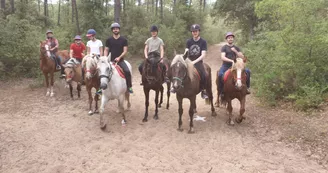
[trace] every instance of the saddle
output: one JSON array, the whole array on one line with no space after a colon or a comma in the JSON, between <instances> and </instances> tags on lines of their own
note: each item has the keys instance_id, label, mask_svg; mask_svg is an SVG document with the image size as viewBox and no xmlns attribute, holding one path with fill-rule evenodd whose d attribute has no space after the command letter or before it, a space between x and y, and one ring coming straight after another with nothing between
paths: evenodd
<instances>
[{"instance_id":1,"label":"saddle","mask_svg":"<svg viewBox=\"0 0 328 173\"><path fill-rule=\"evenodd\" d=\"M228 79L228 77L232 71L232 69L228 69L224 74L223 79L224 84ZM247 77L247 75L246 71L243 77L244 79L245 81Z\"/></svg>"},{"instance_id":2,"label":"saddle","mask_svg":"<svg viewBox=\"0 0 328 173\"><path fill-rule=\"evenodd\" d=\"M118 65L113 64L115 68L118 72L120 76L121 77L125 79L125 77L123 69Z\"/></svg>"}]
</instances>

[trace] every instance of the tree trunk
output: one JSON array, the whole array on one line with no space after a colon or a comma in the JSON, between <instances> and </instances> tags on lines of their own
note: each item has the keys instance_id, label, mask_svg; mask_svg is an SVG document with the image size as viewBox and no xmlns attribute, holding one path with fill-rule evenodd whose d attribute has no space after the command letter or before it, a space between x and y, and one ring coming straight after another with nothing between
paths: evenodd
<instances>
[{"instance_id":1,"label":"tree trunk","mask_svg":"<svg viewBox=\"0 0 328 173\"><path fill-rule=\"evenodd\" d=\"M118 23L120 22L120 16L121 8L121 4L120 0L115 0L114 13L114 21Z\"/></svg>"},{"instance_id":2,"label":"tree trunk","mask_svg":"<svg viewBox=\"0 0 328 173\"><path fill-rule=\"evenodd\" d=\"M48 17L48 1L46 0L44 0L44 10L45 22L45 26L48 26L48 21L47 23Z\"/></svg>"},{"instance_id":3,"label":"tree trunk","mask_svg":"<svg viewBox=\"0 0 328 173\"><path fill-rule=\"evenodd\" d=\"M173 3L173 11L175 14L176 10L176 0L174 0Z\"/></svg>"},{"instance_id":4,"label":"tree trunk","mask_svg":"<svg viewBox=\"0 0 328 173\"><path fill-rule=\"evenodd\" d=\"M141 6L141 0L138 0L138 6Z\"/></svg>"},{"instance_id":5,"label":"tree trunk","mask_svg":"<svg viewBox=\"0 0 328 173\"><path fill-rule=\"evenodd\" d=\"M199 9L202 10L203 4L203 0L200 0L200 4Z\"/></svg>"},{"instance_id":6,"label":"tree trunk","mask_svg":"<svg viewBox=\"0 0 328 173\"><path fill-rule=\"evenodd\" d=\"M149 0L146 0L146 11L149 12Z\"/></svg>"},{"instance_id":7,"label":"tree trunk","mask_svg":"<svg viewBox=\"0 0 328 173\"><path fill-rule=\"evenodd\" d=\"M164 15L163 10L163 0L160 0L160 13L161 23L163 24Z\"/></svg>"},{"instance_id":8,"label":"tree trunk","mask_svg":"<svg viewBox=\"0 0 328 173\"><path fill-rule=\"evenodd\" d=\"M127 5L126 0L121 1L123 2L123 18L124 18L126 10L126 3Z\"/></svg>"},{"instance_id":9,"label":"tree trunk","mask_svg":"<svg viewBox=\"0 0 328 173\"><path fill-rule=\"evenodd\" d=\"M73 3L77 1L73 0L71 1L72 13L71 20L73 24L74 22L74 17L75 13L74 6L75 3Z\"/></svg>"},{"instance_id":10,"label":"tree trunk","mask_svg":"<svg viewBox=\"0 0 328 173\"><path fill-rule=\"evenodd\" d=\"M39 15L41 12L41 4L40 0L38 0L38 7Z\"/></svg>"},{"instance_id":11,"label":"tree trunk","mask_svg":"<svg viewBox=\"0 0 328 173\"><path fill-rule=\"evenodd\" d=\"M154 10L154 0L151 0L152 5L151 7L151 11L153 14Z\"/></svg>"},{"instance_id":12,"label":"tree trunk","mask_svg":"<svg viewBox=\"0 0 328 173\"><path fill-rule=\"evenodd\" d=\"M78 14L78 10L77 7L76 0L72 0L73 3L74 1L75 15L76 19L77 33L80 35L81 34L79 26Z\"/></svg>"},{"instance_id":13,"label":"tree trunk","mask_svg":"<svg viewBox=\"0 0 328 173\"><path fill-rule=\"evenodd\" d=\"M5 10L5 4L6 4L5 0L1 0L1 9L4 10Z\"/></svg>"},{"instance_id":14,"label":"tree trunk","mask_svg":"<svg viewBox=\"0 0 328 173\"><path fill-rule=\"evenodd\" d=\"M58 18L57 25L60 26L60 20L61 6L61 0L59 0L58 3Z\"/></svg>"},{"instance_id":15,"label":"tree trunk","mask_svg":"<svg viewBox=\"0 0 328 173\"><path fill-rule=\"evenodd\" d=\"M108 16L108 0L106 0L106 10L105 15Z\"/></svg>"},{"instance_id":16,"label":"tree trunk","mask_svg":"<svg viewBox=\"0 0 328 173\"><path fill-rule=\"evenodd\" d=\"M14 0L12 0L10 1L11 7L11 13L15 13L15 9Z\"/></svg>"},{"instance_id":17,"label":"tree trunk","mask_svg":"<svg viewBox=\"0 0 328 173\"><path fill-rule=\"evenodd\" d=\"M192 2L192 0L189 0L189 5L191 8Z\"/></svg>"},{"instance_id":18,"label":"tree trunk","mask_svg":"<svg viewBox=\"0 0 328 173\"><path fill-rule=\"evenodd\" d=\"M204 0L203 7L203 11L205 11L206 5L206 0Z\"/></svg>"},{"instance_id":19,"label":"tree trunk","mask_svg":"<svg viewBox=\"0 0 328 173\"><path fill-rule=\"evenodd\" d=\"M158 0L155 0L155 13L157 17L158 15Z\"/></svg>"}]
</instances>

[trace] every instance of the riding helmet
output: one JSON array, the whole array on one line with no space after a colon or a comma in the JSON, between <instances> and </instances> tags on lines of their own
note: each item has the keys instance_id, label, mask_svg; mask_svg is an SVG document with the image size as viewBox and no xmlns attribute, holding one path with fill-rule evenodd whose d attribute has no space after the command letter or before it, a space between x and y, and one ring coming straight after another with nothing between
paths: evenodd
<instances>
[{"instance_id":1,"label":"riding helmet","mask_svg":"<svg viewBox=\"0 0 328 173\"><path fill-rule=\"evenodd\" d=\"M190 28L191 32L194 31L198 31L196 30L200 31L201 29L200 30L200 25L198 24L195 24L191 25L191 30Z\"/></svg>"},{"instance_id":2,"label":"riding helmet","mask_svg":"<svg viewBox=\"0 0 328 173\"><path fill-rule=\"evenodd\" d=\"M120 30L120 24L115 22L116 23L112 23L111 26L111 30L114 28L119 28Z\"/></svg>"},{"instance_id":3,"label":"riding helmet","mask_svg":"<svg viewBox=\"0 0 328 173\"><path fill-rule=\"evenodd\" d=\"M96 31L93 29L89 29L87 32L87 36L86 34L87 37L91 36L96 35Z\"/></svg>"},{"instance_id":4,"label":"riding helmet","mask_svg":"<svg viewBox=\"0 0 328 173\"><path fill-rule=\"evenodd\" d=\"M154 25L152 27L151 25L150 32L158 32L158 27Z\"/></svg>"},{"instance_id":5,"label":"riding helmet","mask_svg":"<svg viewBox=\"0 0 328 173\"><path fill-rule=\"evenodd\" d=\"M235 37L235 35L231 32L227 32L225 37L227 40L227 37L231 36Z\"/></svg>"}]
</instances>

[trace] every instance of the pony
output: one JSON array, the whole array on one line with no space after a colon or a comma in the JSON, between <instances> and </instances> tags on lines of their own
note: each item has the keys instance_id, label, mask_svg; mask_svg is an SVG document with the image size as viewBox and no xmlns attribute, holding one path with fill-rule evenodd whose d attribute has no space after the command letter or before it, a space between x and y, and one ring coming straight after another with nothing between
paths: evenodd
<instances>
[{"instance_id":1,"label":"pony","mask_svg":"<svg viewBox=\"0 0 328 173\"><path fill-rule=\"evenodd\" d=\"M73 89L72 85L72 81L76 82L77 84L78 98L80 98L81 87L82 77L82 69L81 65L76 59L72 58L62 66L65 68L66 82L69 86L70 90L70 95L72 100L73 99L73 95L72 91Z\"/></svg>"},{"instance_id":2,"label":"pony","mask_svg":"<svg viewBox=\"0 0 328 173\"><path fill-rule=\"evenodd\" d=\"M99 74L97 70L97 59L96 55L87 55L83 58L82 63L83 70L85 71L84 81L88 95L89 105L89 110L88 114L91 115L92 115L99 112L98 109L98 105L99 95L95 94L94 98L94 100L91 92L92 88L95 88L97 92L100 88L100 81ZM96 109L92 110L92 105L93 99L95 102L95 108Z\"/></svg>"},{"instance_id":3,"label":"pony","mask_svg":"<svg viewBox=\"0 0 328 173\"><path fill-rule=\"evenodd\" d=\"M241 123L245 118L243 115L245 111L245 107L247 91L246 80L245 63L247 59L246 56L244 59L240 58L236 58L236 59L231 68L231 69L227 70L224 75L224 87L223 89L224 95L221 99L221 105L225 106L227 105L226 109L229 115L227 122L228 125L234 125L233 117L232 112L233 108L232 107L232 100L236 98L238 99L240 103L240 107L239 116L234 120L238 123ZM217 93L217 97L216 106L220 106L220 99L219 92L220 94L219 85L219 80L218 75L216 75Z\"/></svg>"},{"instance_id":4,"label":"pony","mask_svg":"<svg viewBox=\"0 0 328 173\"><path fill-rule=\"evenodd\" d=\"M182 127L182 119L183 109L182 104L183 98L188 98L190 101L189 115L190 117L190 128L188 133L194 133L193 122L193 116L196 111L196 96L200 91L200 78L196 69L190 60L187 57L188 53L187 51L184 55L180 54L176 55L172 61L171 65L172 81L173 87L176 91L176 97L178 101L179 108L178 111L179 115L178 128L179 131L183 131ZM207 82L206 91L209 97L206 103L210 103L211 105L212 116L216 116L216 113L213 104L212 82L211 77L211 68L204 62L204 67L207 74Z\"/></svg>"},{"instance_id":5,"label":"pony","mask_svg":"<svg viewBox=\"0 0 328 173\"><path fill-rule=\"evenodd\" d=\"M158 108L160 108L162 103L163 103L163 95L164 89L163 84L165 79L165 75L162 68L160 64L161 59L160 58L160 54L157 52L150 52L148 55L148 59L144 59L144 65L142 73L143 91L144 89L145 99L145 114L143 120L143 122L147 122L148 115L149 99L149 94L150 90L154 90L156 94L155 97L155 112L154 119L157 120L158 118ZM169 104L170 92L169 90L171 86L171 82L167 82L167 100L166 109L169 109ZM166 67L168 73L170 63L168 59L167 58L163 58L163 63ZM158 103L159 92L161 93L160 102Z\"/></svg>"},{"instance_id":6,"label":"pony","mask_svg":"<svg viewBox=\"0 0 328 173\"><path fill-rule=\"evenodd\" d=\"M54 83L54 73L61 70L56 70L55 63L54 59L51 58L51 55L49 45L46 44L46 41L41 41L40 44L40 68L45 78L47 90L46 95L47 96L53 97L54 95L53 87ZM61 57L61 64L64 64L69 58L69 51L65 50L60 50L62 51L57 51L56 56L57 57ZM50 76L50 88L49 85L49 74Z\"/></svg>"},{"instance_id":7,"label":"pony","mask_svg":"<svg viewBox=\"0 0 328 173\"><path fill-rule=\"evenodd\" d=\"M111 62L110 59L111 54L110 53L108 57L104 56L100 57L98 63L97 62L97 67L100 79L100 89L102 89L103 90L101 99L100 114L100 127L102 130L106 129L106 124L103 117L104 109L105 104L110 100L114 100L114 99L118 100L118 104L119 112L122 116L122 122L121 120L122 125L126 125L126 121L124 111L124 107L123 105L125 100L127 100L127 106L128 110L131 106L130 99L130 94L127 89L126 81L124 77L119 74L122 73L122 72L119 66L114 63ZM132 76L132 68L130 64L126 61L125 61L130 71Z\"/></svg>"}]
</instances>

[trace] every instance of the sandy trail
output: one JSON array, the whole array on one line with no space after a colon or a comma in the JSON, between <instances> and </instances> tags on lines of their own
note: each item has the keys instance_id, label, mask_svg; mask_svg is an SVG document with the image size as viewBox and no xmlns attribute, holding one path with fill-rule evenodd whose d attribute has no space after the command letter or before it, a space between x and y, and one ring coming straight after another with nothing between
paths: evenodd
<instances>
[{"instance_id":1,"label":"sandy trail","mask_svg":"<svg viewBox=\"0 0 328 173\"><path fill-rule=\"evenodd\" d=\"M256 100L251 94L247 99L245 116L248 118L243 122L232 127L225 124L227 117L224 108L216 108L217 117L211 117L210 107L198 96L197 100L198 114L206 118L206 122L200 121L195 122L195 134L187 134L189 123L187 112L189 105L189 100L184 100L183 132L177 131L178 123L178 113L177 102L174 94L171 95L170 104L170 110L161 108L159 112L159 120L155 121L152 117L154 110L154 91L151 92L150 109L150 115L147 123L142 123L144 112L144 97L142 89L139 85L140 76L137 70L137 63L132 61L134 72L133 82L135 94L131 95L132 103L131 111L126 113L128 123L126 127L121 127L121 117L115 113L117 102L112 100L106 107L106 113L109 117L108 132L101 131L99 127L99 115L87 116L87 95L83 86L82 91L82 99L70 100L68 89L64 89L61 83L57 81L54 98L45 98L45 88L33 89L21 86L0 88L0 172L7 173L14 173L18 172L31 173L45 172L50 173L74 172L139 173L220 173L229 172L243 173L292 172L299 173L328 172L326 168L307 156L299 149L280 140L282 133L278 128L268 128L259 117L265 116L263 109L257 106ZM205 61L211 65L214 85L214 75L221 62L219 58L220 44L209 47L209 52ZM239 108L238 101L234 101L234 113L236 116ZM276 110L265 110L270 114L274 114ZM216 93L214 86L212 91Z\"/></svg>"}]
</instances>

